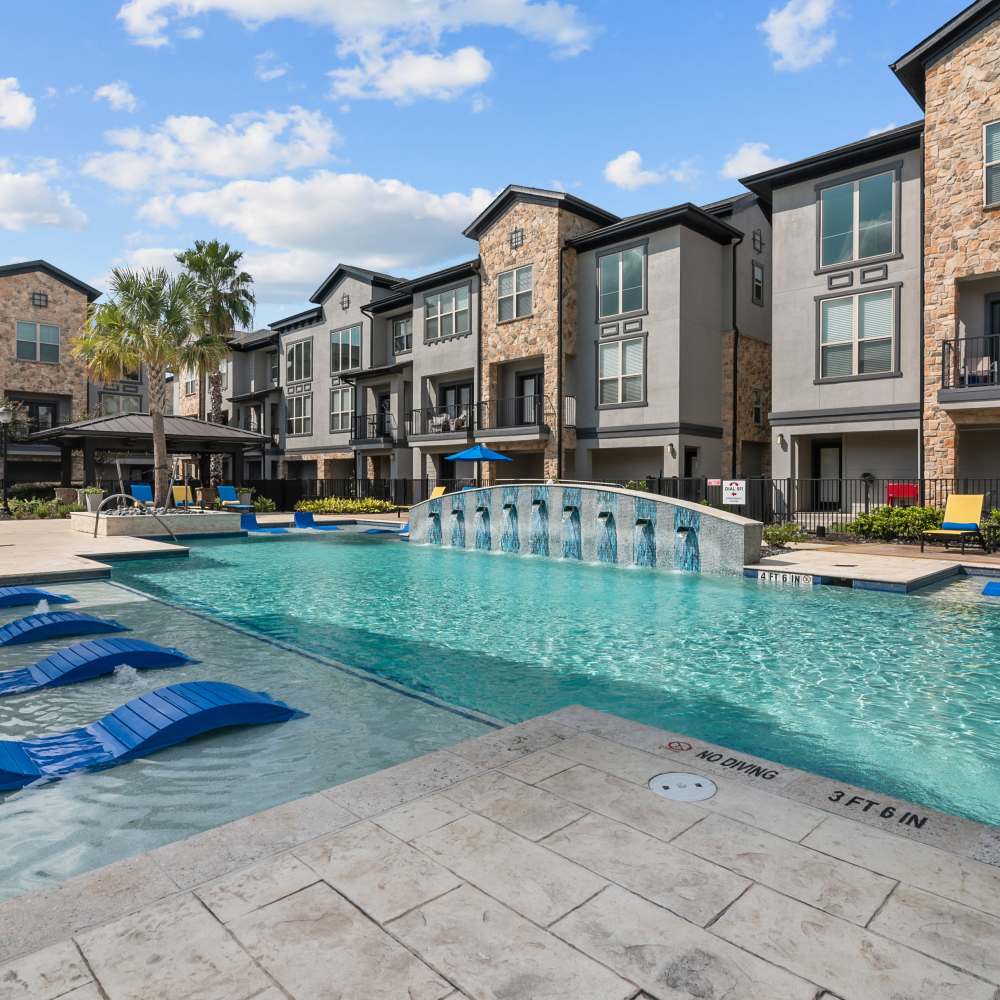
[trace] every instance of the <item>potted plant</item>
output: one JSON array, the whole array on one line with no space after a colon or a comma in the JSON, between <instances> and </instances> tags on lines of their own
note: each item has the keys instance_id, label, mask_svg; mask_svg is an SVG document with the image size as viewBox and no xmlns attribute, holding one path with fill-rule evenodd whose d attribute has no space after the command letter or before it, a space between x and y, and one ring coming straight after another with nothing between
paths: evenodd
<instances>
[{"instance_id":1,"label":"potted plant","mask_svg":"<svg viewBox=\"0 0 1000 1000\"><path fill-rule=\"evenodd\" d=\"M251 488L240 488L238 491L238 495L240 504L249 505L253 505L254 490Z\"/></svg>"},{"instance_id":2,"label":"potted plant","mask_svg":"<svg viewBox=\"0 0 1000 1000\"><path fill-rule=\"evenodd\" d=\"M98 487L89 486L84 488L79 491L81 502L85 504L87 511L93 513L97 512L101 503L105 496L105 491Z\"/></svg>"}]
</instances>

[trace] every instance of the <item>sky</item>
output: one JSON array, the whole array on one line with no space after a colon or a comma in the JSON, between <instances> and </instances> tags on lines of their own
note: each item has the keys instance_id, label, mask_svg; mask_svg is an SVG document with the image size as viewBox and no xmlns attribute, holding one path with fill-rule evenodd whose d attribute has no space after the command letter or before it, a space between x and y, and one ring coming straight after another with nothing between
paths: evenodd
<instances>
[{"instance_id":1,"label":"sky","mask_svg":"<svg viewBox=\"0 0 1000 1000\"><path fill-rule=\"evenodd\" d=\"M916 120L921 113L887 65L963 8L960 0L387 0L38 0L6 5L0 69L0 264L42 258L103 290L113 267L176 266L173 255L197 239L221 238L243 251L256 286L256 327L299 310L338 261L409 277L475 256L477 247L460 232L508 182L564 190L621 215L725 197L741 190L737 178Z\"/></svg>"}]
</instances>

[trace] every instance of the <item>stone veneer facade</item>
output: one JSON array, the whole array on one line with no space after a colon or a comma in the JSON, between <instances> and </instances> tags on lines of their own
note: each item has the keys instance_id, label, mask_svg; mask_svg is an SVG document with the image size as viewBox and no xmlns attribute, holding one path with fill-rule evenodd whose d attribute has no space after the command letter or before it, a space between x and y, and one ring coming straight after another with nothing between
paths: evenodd
<instances>
[{"instance_id":1,"label":"stone veneer facade","mask_svg":"<svg viewBox=\"0 0 1000 1000\"><path fill-rule=\"evenodd\" d=\"M736 468L733 467L733 333L728 331L722 335L722 383L721 406L722 446L722 476L727 477L739 477L747 473L742 466L743 443L754 443L762 445L762 464L761 475L770 476L770 429L767 420L770 401L772 352L770 343L747 336L741 336L738 347L736 446ZM759 426L753 422L753 393L756 388L763 391L763 422Z\"/></svg>"},{"instance_id":2,"label":"stone veneer facade","mask_svg":"<svg viewBox=\"0 0 1000 1000\"><path fill-rule=\"evenodd\" d=\"M997 425L1000 409L948 412L939 405L937 396L941 386L942 342L957 338L961 280L1000 272L1000 208L983 206L983 124L1000 119L1000 20L995 20L928 68L925 79L925 126L924 143L925 199L924 356L924 477L949 478L956 475L958 420L962 426Z\"/></svg>"}]
</instances>

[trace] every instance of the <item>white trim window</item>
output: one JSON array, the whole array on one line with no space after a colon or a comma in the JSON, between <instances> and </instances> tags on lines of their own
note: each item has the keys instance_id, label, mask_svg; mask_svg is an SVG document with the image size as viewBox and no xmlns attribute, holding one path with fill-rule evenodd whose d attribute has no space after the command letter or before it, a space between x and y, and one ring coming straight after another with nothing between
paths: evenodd
<instances>
[{"instance_id":1,"label":"white trim window","mask_svg":"<svg viewBox=\"0 0 1000 1000\"><path fill-rule=\"evenodd\" d=\"M424 302L425 312L425 341L435 340L451 336L463 335L470 332L470 290L467 284L445 291L425 296Z\"/></svg>"},{"instance_id":2,"label":"white trim window","mask_svg":"<svg viewBox=\"0 0 1000 1000\"><path fill-rule=\"evenodd\" d=\"M751 391L751 418L753 425L759 427L764 425L764 406L766 394L763 389L756 388Z\"/></svg>"},{"instance_id":3,"label":"white trim window","mask_svg":"<svg viewBox=\"0 0 1000 1000\"><path fill-rule=\"evenodd\" d=\"M311 380L312 376L312 339L308 338L289 345L286 351L286 384Z\"/></svg>"},{"instance_id":4,"label":"white trim window","mask_svg":"<svg viewBox=\"0 0 1000 1000\"><path fill-rule=\"evenodd\" d=\"M1000 205L1000 120L984 125L984 204L988 206Z\"/></svg>"},{"instance_id":5,"label":"white trim window","mask_svg":"<svg viewBox=\"0 0 1000 1000\"><path fill-rule=\"evenodd\" d=\"M349 386L335 386L330 388L330 433L336 433L350 430L354 406L354 389Z\"/></svg>"},{"instance_id":6,"label":"white trim window","mask_svg":"<svg viewBox=\"0 0 1000 1000\"><path fill-rule=\"evenodd\" d=\"M599 256L598 261L598 285L599 319L642 311L645 301L645 246L637 246Z\"/></svg>"},{"instance_id":7,"label":"white trim window","mask_svg":"<svg viewBox=\"0 0 1000 1000\"><path fill-rule=\"evenodd\" d=\"M361 369L361 325L355 325L347 328L331 332L330 337L331 374L335 375L343 372Z\"/></svg>"},{"instance_id":8,"label":"white trim window","mask_svg":"<svg viewBox=\"0 0 1000 1000\"><path fill-rule=\"evenodd\" d=\"M885 374L893 372L893 350L895 323L895 293L892 288L869 293L825 299L821 303L820 358L820 377L824 379Z\"/></svg>"},{"instance_id":9,"label":"white trim window","mask_svg":"<svg viewBox=\"0 0 1000 1000\"><path fill-rule=\"evenodd\" d=\"M896 192L895 171L886 171L848 182L823 188L820 192L820 267L827 267L884 256L893 253L895 240Z\"/></svg>"},{"instance_id":10,"label":"white trim window","mask_svg":"<svg viewBox=\"0 0 1000 1000\"><path fill-rule=\"evenodd\" d=\"M60 362L60 328L56 326L31 322L17 321L16 326L16 358L20 360L56 364Z\"/></svg>"},{"instance_id":11,"label":"white trim window","mask_svg":"<svg viewBox=\"0 0 1000 1000\"><path fill-rule=\"evenodd\" d=\"M599 405L603 406L627 403L638 403L644 400L644 360L645 348L644 341L642 337L602 343L599 346Z\"/></svg>"},{"instance_id":12,"label":"white trim window","mask_svg":"<svg viewBox=\"0 0 1000 1000\"><path fill-rule=\"evenodd\" d=\"M392 321L393 353L396 355L410 351L412 348L412 316L397 318Z\"/></svg>"},{"instance_id":13,"label":"white trim window","mask_svg":"<svg viewBox=\"0 0 1000 1000\"><path fill-rule=\"evenodd\" d=\"M498 322L504 322L529 316L533 311L533 269L531 264L499 273L497 282Z\"/></svg>"},{"instance_id":14,"label":"white trim window","mask_svg":"<svg viewBox=\"0 0 1000 1000\"><path fill-rule=\"evenodd\" d=\"M286 401L287 415L287 436L299 436L312 434L312 404L313 398L311 393L289 396Z\"/></svg>"},{"instance_id":15,"label":"white trim window","mask_svg":"<svg viewBox=\"0 0 1000 1000\"><path fill-rule=\"evenodd\" d=\"M185 396L191 396L196 395L198 388L198 375L196 371L190 370L186 370L184 376L184 392Z\"/></svg>"},{"instance_id":16,"label":"white trim window","mask_svg":"<svg viewBox=\"0 0 1000 1000\"><path fill-rule=\"evenodd\" d=\"M127 394L101 393L99 400L99 411L102 416L115 416L123 414L132 414L141 412L141 397L137 394Z\"/></svg>"}]
</instances>

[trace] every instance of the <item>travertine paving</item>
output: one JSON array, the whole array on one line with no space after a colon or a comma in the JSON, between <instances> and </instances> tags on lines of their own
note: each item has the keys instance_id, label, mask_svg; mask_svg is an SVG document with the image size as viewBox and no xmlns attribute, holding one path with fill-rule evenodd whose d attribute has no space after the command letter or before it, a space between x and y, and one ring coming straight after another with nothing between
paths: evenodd
<instances>
[{"instance_id":1,"label":"travertine paving","mask_svg":"<svg viewBox=\"0 0 1000 1000\"><path fill-rule=\"evenodd\" d=\"M996 866L996 830L576 705L327 790L38 892L0 903L0 1000L554 1000L1000 1000L1000 869ZM650 791L649 778L672 770L699 773L718 783L718 794L701 802L671 802Z\"/></svg>"}]
</instances>

